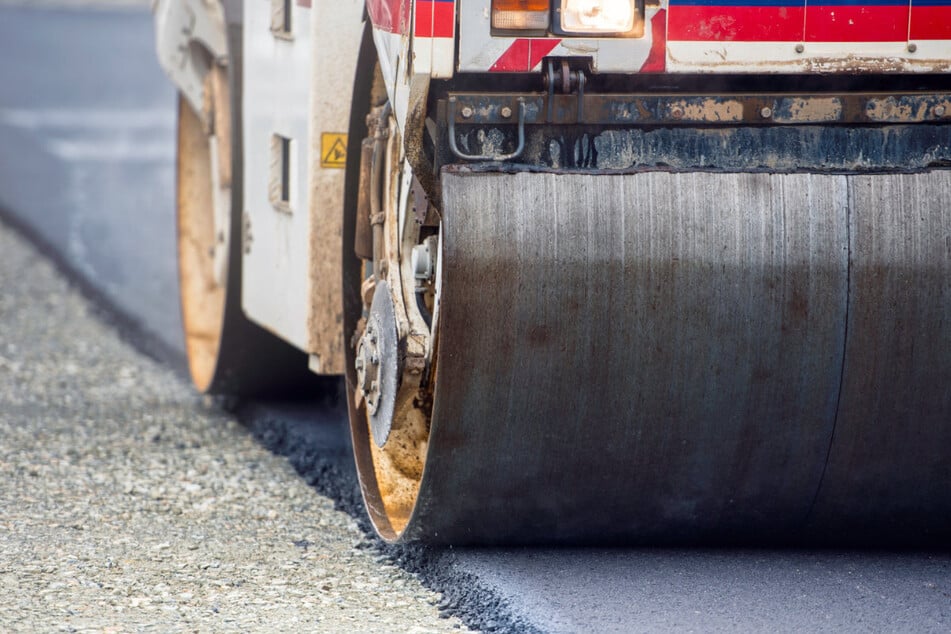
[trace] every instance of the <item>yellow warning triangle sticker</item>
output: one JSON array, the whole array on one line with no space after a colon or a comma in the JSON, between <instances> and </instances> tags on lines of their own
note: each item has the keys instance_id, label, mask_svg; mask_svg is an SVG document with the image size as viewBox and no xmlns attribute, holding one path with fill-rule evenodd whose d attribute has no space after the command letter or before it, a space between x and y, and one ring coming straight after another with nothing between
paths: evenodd
<instances>
[{"instance_id":1,"label":"yellow warning triangle sticker","mask_svg":"<svg viewBox=\"0 0 951 634\"><path fill-rule=\"evenodd\" d=\"M326 168L344 168L346 164L347 148L347 135L340 133L322 133L321 138L321 167Z\"/></svg>"}]
</instances>

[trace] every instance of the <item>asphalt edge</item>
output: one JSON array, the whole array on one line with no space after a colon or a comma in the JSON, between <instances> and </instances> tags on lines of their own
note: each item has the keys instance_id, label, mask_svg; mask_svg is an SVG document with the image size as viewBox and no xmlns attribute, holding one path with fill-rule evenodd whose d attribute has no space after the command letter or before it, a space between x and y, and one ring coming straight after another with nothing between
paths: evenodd
<instances>
[{"instance_id":1,"label":"asphalt edge","mask_svg":"<svg viewBox=\"0 0 951 634\"><path fill-rule=\"evenodd\" d=\"M284 417L277 417L265 411L255 403L237 404L233 412L263 446L286 459L314 490L332 500L336 509L347 514L356 521L364 534L364 540L359 547L374 551L381 562L395 565L415 575L426 588L443 595L436 607L442 616L459 618L470 629L485 632L521 634L539 634L543 631L515 612L501 594L479 580L477 576L459 569L452 547L434 547L421 544L389 545L377 536L364 509L348 436L347 446L317 452L302 426ZM336 395L325 396L322 406L339 410L346 422L345 397L342 385Z\"/></svg>"},{"instance_id":2,"label":"asphalt edge","mask_svg":"<svg viewBox=\"0 0 951 634\"><path fill-rule=\"evenodd\" d=\"M0 206L0 224L12 231L34 247L38 253L52 263L56 269L88 302L95 317L116 331L120 339L151 360L167 366L179 377L190 382L185 355L160 339L158 335L146 327L140 320L121 308L104 292L87 279L76 266L37 230L5 208Z\"/></svg>"},{"instance_id":3,"label":"asphalt edge","mask_svg":"<svg viewBox=\"0 0 951 634\"><path fill-rule=\"evenodd\" d=\"M395 565L416 576L426 588L443 596L437 607L441 616L457 618L471 629L484 632L520 634L541 634L541 630L514 612L501 594L481 582L475 575L461 570L456 566L453 549L414 544L398 546L385 543L376 534L364 509L347 433L347 446L335 448L315 447L299 424L269 412L266 401L243 401L228 397L215 397L215 404L222 411L236 418L264 448L286 459L312 489L333 501L335 509L344 512L356 521L365 537L359 547L375 551L380 562ZM33 246L89 304L93 316L115 331L121 340L146 357L169 368L182 380L190 384L185 355L163 341L138 319L122 309L104 292L98 288L37 230L4 207L0 207L0 223ZM328 410L339 409L341 419L346 421L343 388L342 381L336 390L328 390L310 402Z\"/></svg>"}]
</instances>

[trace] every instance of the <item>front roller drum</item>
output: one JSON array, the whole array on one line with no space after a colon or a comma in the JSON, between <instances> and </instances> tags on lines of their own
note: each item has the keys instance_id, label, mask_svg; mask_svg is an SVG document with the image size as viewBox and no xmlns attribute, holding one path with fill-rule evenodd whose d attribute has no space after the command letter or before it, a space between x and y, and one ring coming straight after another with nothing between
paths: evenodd
<instances>
[{"instance_id":1,"label":"front roller drum","mask_svg":"<svg viewBox=\"0 0 951 634\"><path fill-rule=\"evenodd\" d=\"M951 525L947 448L951 446L951 216L951 180L947 171L894 175L651 173L604 175L449 170L443 172L442 274L432 417L400 429L381 449L373 442L363 407L351 401L354 445L363 491L373 522L384 539L454 543L573 543L766 542L837 538L878 526L886 539L948 536Z\"/></svg>"}]
</instances>

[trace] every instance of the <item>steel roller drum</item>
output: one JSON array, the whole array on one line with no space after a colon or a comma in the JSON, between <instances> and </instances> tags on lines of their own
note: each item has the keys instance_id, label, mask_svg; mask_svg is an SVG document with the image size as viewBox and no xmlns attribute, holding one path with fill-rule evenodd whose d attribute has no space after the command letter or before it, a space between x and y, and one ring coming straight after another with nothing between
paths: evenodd
<instances>
[{"instance_id":1,"label":"steel roller drum","mask_svg":"<svg viewBox=\"0 0 951 634\"><path fill-rule=\"evenodd\" d=\"M882 175L646 172L622 175L514 172L447 167L443 174L443 270L436 391L426 465L415 509L402 538L451 543L649 543L869 539L941 538L951 531L951 171Z\"/></svg>"}]
</instances>

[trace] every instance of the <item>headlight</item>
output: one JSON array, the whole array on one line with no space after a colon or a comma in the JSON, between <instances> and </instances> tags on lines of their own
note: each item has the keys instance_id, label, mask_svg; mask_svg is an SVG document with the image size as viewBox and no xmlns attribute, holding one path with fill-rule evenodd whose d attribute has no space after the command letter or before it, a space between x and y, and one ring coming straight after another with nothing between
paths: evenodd
<instances>
[{"instance_id":1,"label":"headlight","mask_svg":"<svg viewBox=\"0 0 951 634\"><path fill-rule=\"evenodd\" d=\"M550 9L549 0L492 0L492 13L491 24L493 29L506 30L547 30L549 25L549 15Z\"/></svg>"},{"instance_id":2,"label":"headlight","mask_svg":"<svg viewBox=\"0 0 951 634\"><path fill-rule=\"evenodd\" d=\"M634 26L636 11L634 4L635 0L561 0L561 29L567 33L625 33L631 30Z\"/></svg>"}]
</instances>

